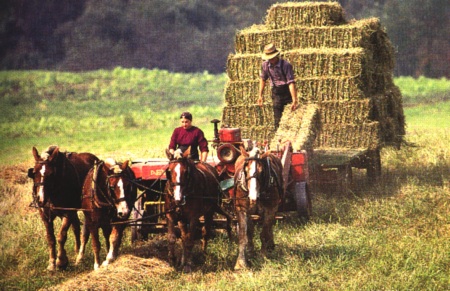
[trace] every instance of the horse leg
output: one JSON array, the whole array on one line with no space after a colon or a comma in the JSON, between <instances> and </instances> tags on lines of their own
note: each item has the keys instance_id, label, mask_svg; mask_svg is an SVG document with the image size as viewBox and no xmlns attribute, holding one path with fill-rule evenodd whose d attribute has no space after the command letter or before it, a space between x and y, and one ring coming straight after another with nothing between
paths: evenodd
<instances>
[{"instance_id":1,"label":"horse leg","mask_svg":"<svg viewBox=\"0 0 450 291\"><path fill-rule=\"evenodd\" d=\"M254 252L254 244L253 240L255 229L255 224L252 219L250 214L253 213L257 213L258 208L257 207L257 203L251 203L247 214L247 234L248 244L246 250L248 254L253 254Z\"/></svg>"},{"instance_id":2,"label":"horse leg","mask_svg":"<svg viewBox=\"0 0 450 291\"><path fill-rule=\"evenodd\" d=\"M48 246L49 256L49 263L47 267L47 270L51 271L55 271L56 269L56 239L54 234L54 230L53 217L47 217L42 211L41 213L41 217L44 223L46 230L46 237Z\"/></svg>"},{"instance_id":3,"label":"horse leg","mask_svg":"<svg viewBox=\"0 0 450 291\"><path fill-rule=\"evenodd\" d=\"M226 228L228 239L231 240L232 238L232 225L231 227L232 222L232 218L227 212L222 209L222 207L218 206L217 205L215 212L222 215L226 217L227 223Z\"/></svg>"},{"instance_id":4,"label":"horse leg","mask_svg":"<svg viewBox=\"0 0 450 291\"><path fill-rule=\"evenodd\" d=\"M260 236L261 242L261 254L266 257L268 252L273 250L275 246L273 232L273 226L275 222L275 215L277 210L277 206L275 207L264 207L264 211L263 224Z\"/></svg>"},{"instance_id":5,"label":"horse leg","mask_svg":"<svg viewBox=\"0 0 450 291\"><path fill-rule=\"evenodd\" d=\"M202 228L202 250L205 254L207 249L208 243L209 238L210 240L210 236L212 229L213 216L214 212L212 211L207 213L204 216L204 225Z\"/></svg>"},{"instance_id":6,"label":"horse leg","mask_svg":"<svg viewBox=\"0 0 450 291\"><path fill-rule=\"evenodd\" d=\"M247 265L245 253L247 246L248 242L247 231L247 222L248 220L246 211L237 211L238 227L239 250L239 251L237 260L234 269L237 270L246 269Z\"/></svg>"},{"instance_id":7,"label":"horse leg","mask_svg":"<svg viewBox=\"0 0 450 291\"><path fill-rule=\"evenodd\" d=\"M62 219L62 223L59 234L57 239L58 245L58 253L56 262L56 266L60 269L64 269L67 267L68 263L68 259L65 248L64 247L67 240L67 235L69 227L70 229L71 224L70 215L67 216L69 217L63 217Z\"/></svg>"},{"instance_id":8,"label":"horse leg","mask_svg":"<svg viewBox=\"0 0 450 291\"><path fill-rule=\"evenodd\" d=\"M106 267L107 266L111 263L117 258L123 234L124 228L124 227L120 225L118 226L114 226L112 227L112 231L109 238L110 246L106 259L102 264L102 266Z\"/></svg>"},{"instance_id":9,"label":"horse leg","mask_svg":"<svg viewBox=\"0 0 450 291\"><path fill-rule=\"evenodd\" d=\"M172 216L173 215L167 214L166 217L168 231L167 234L168 244L168 248L169 252L168 253L169 261L172 266L175 266L176 262L175 249L176 239L174 220Z\"/></svg>"},{"instance_id":10,"label":"horse leg","mask_svg":"<svg viewBox=\"0 0 450 291\"><path fill-rule=\"evenodd\" d=\"M76 211L72 211L69 215L72 222L72 228L75 238L75 252L78 253L80 249L81 241L80 242L81 225L80 220Z\"/></svg>"},{"instance_id":11,"label":"horse leg","mask_svg":"<svg viewBox=\"0 0 450 291\"><path fill-rule=\"evenodd\" d=\"M92 248L94 255L94 270L98 270L100 265L100 251L101 245L100 247L99 232L99 226L97 225L91 225L90 228L90 233L92 237Z\"/></svg>"},{"instance_id":12,"label":"horse leg","mask_svg":"<svg viewBox=\"0 0 450 291\"><path fill-rule=\"evenodd\" d=\"M112 226L110 224L106 224L101 227L102 228L102 232L105 239L106 249L108 253L111 247L110 241L110 237L112 232Z\"/></svg>"},{"instance_id":13,"label":"horse leg","mask_svg":"<svg viewBox=\"0 0 450 291\"><path fill-rule=\"evenodd\" d=\"M199 220L198 217L193 217L195 218L191 218L187 232L185 231L183 236L182 234L183 240L183 252L184 264L182 261L183 271L185 273L191 273L192 271L192 252L194 245L195 233L197 230ZM207 236L209 235L208 233Z\"/></svg>"},{"instance_id":14,"label":"horse leg","mask_svg":"<svg viewBox=\"0 0 450 291\"><path fill-rule=\"evenodd\" d=\"M187 223L181 222L183 221L178 221L178 226L181 232L182 248L182 253L181 260L180 264L182 268L184 268L186 264L187 242L189 234L186 224Z\"/></svg>"},{"instance_id":15,"label":"horse leg","mask_svg":"<svg viewBox=\"0 0 450 291\"><path fill-rule=\"evenodd\" d=\"M90 233L88 226L89 222L90 223L88 218L86 214L85 217L86 217L84 225L83 226L81 238L81 243L79 251L77 257L76 261L76 265L80 264L84 256L85 252L86 245L89 239Z\"/></svg>"}]
</instances>

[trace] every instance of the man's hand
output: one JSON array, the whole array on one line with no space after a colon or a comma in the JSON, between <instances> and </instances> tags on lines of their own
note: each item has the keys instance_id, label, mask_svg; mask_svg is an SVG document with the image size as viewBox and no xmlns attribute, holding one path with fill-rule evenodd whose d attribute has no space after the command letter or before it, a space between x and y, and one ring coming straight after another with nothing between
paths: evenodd
<instances>
[{"instance_id":1,"label":"man's hand","mask_svg":"<svg viewBox=\"0 0 450 291\"><path fill-rule=\"evenodd\" d=\"M263 105L263 98L261 97L259 97L257 101L258 104L261 108Z\"/></svg>"},{"instance_id":2,"label":"man's hand","mask_svg":"<svg viewBox=\"0 0 450 291\"><path fill-rule=\"evenodd\" d=\"M291 107L291 111L292 111L296 110L298 106L298 102L295 100L294 102L293 100Z\"/></svg>"}]
</instances>

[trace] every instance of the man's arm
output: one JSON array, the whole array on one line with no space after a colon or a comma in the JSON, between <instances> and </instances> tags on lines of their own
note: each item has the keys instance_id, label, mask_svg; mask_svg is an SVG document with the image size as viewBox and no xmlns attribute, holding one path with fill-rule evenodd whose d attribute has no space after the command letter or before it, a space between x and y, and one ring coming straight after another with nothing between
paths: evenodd
<instances>
[{"instance_id":1,"label":"man's arm","mask_svg":"<svg viewBox=\"0 0 450 291\"><path fill-rule=\"evenodd\" d=\"M298 101L296 87L295 82L289 84L289 88L293 101L291 106L291 110L295 110L296 109L298 105Z\"/></svg>"},{"instance_id":2,"label":"man's arm","mask_svg":"<svg viewBox=\"0 0 450 291\"><path fill-rule=\"evenodd\" d=\"M265 86L265 80L261 78L260 79L259 93L259 97L257 101L257 102L259 106L262 106L264 101L263 95Z\"/></svg>"},{"instance_id":3,"label":"man's arm","mask_svg":"<svg viewBox=\"0 0 450 291\"><path fill-rule=\"evenodd\" d=\"M202 162L206 162L208 154L208 152L206 151L202 152L201 151L200 160Z\"/></svg>"}]
</instances>

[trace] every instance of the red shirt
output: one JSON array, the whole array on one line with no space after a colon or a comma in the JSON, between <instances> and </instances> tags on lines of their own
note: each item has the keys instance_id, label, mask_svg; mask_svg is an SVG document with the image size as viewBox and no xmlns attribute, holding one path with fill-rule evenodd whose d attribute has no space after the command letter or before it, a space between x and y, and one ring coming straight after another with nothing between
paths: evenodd
<instances>
[{"instance_id":1,"label":"red shirt","mask_svg":"<svg viewBox=\"0 0 450 291\"><path fill-rule=\"evenodd\" d=\"M198 149L199 147L201 152L207 152L209 151L208 147L208 143L206 139L202 130L192 125L189 129L184 129L183 127L179 127L175 129L171 137L171 140L169 145L169 149L175 150L180 147L183 152L191 145L191 157L194 159L199 160L199 154Z\"/></svg>"}]
</instances>

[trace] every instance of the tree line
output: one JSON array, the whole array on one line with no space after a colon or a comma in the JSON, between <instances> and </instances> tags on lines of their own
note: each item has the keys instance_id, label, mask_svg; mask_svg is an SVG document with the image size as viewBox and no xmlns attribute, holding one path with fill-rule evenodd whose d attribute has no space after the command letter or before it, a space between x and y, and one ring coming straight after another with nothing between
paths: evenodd
<instances>
[{"instance_id":1,"label":"tree line","mask_svg":"<svg viewBox=\"0 0 450 291\"><path fill-rule=\"evenodd\" d=\"M73 71L108 69L116 67L156 68L179 72L189 72L208 71L212 73L224 73L228 54L234 53L234 37L237 30L263 23L267 11L272 4L287 1L263 0L182 0L178 1L160 0L145 1L137 0L5 0L0 3L0 64L2 70L20 70L39 69ZM394 74L399 75L437 77L450 77L448 62L450 55L449 33L450 27L450 15L447 0L340 0L348 20L375 17L379 18L395 48L397 65Z\"/></svg>"}]
</instances>

